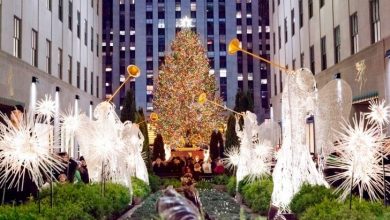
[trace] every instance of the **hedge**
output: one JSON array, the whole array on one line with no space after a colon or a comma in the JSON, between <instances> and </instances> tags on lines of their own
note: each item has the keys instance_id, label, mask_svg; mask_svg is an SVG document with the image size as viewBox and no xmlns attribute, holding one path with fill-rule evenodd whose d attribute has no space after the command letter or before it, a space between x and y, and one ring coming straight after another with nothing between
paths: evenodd
<instances>
[{"instance_id":1,"label":"hedge","mask_svg":"<svg viewBox=\"0 0 390 220\"><path fill-rule=\"evenodd\" d=\"M127 208L130 202L129 188L119 185L120 184L107 183L106 186L105 196L103 197L101 193L101 184L95 184L88 185L80 184L72 184L58 185L54 187L54 207L50 208L50 193L48 189L41 192L41 213L38 212L38 205L37 201L32 200L24 204L17 206L8 205L0 206L0 219L16 219L67 219L115 219Z\"/></svg>"}]
</instances>

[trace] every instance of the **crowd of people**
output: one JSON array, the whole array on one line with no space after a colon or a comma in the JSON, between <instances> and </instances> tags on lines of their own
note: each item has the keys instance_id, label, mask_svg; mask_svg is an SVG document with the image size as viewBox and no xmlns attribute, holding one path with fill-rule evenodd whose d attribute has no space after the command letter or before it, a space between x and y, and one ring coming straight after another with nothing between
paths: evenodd
<instances>
[{"instance_id":1,"label":"crowd of people","mask_svg":"<svg viewBox=\"0 0 390 220\"><path fill-rule=\"evenodd\" d=\"M195 180L199 180L200 176L206 176L214 174L218 175L220 174L224 174L225 170L222 162L219 157L214 160L209 159L204 161L197 156L195 158L189 157L183 158L177 157L173 157L165 161L158 157L155 161L152 162L153 171L156 175L161 176L182 176L188 173L192 174Z\"/></svg>"},{"instance_id":2,"label":"crowd of people","mask_svg":"<svg viewBox=\"0 0 390 220\"><path fill-rule=\"evenodd\" d=\"M66 152L62 152L58 154L65 166L61 171L54 174L57 180L60 184L69 183L83 183L87 184L90 182L88 170L86 162L83 156L82 156L77 160L74 159L69 157L69 156Z\"/></svg>"}]
</instances>

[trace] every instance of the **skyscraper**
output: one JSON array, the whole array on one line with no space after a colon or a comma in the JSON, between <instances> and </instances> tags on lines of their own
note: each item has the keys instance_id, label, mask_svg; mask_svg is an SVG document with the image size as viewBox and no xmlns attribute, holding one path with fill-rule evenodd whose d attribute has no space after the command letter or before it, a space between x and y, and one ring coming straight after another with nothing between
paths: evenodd
<instances>
[{"instance_id":1,"label":"skyscraper","mask_svg":"<svg viewBox=\"0 0 390 220\"><path fill-rule=\"evenodd\" d=\"M98 104L102 97L102 79L101 72L102 66L101 57L101 15L102 4L101 0L55 0L34 0L26 1L20 0L10 1L0 1L0 111L7 113L17 105L34 107L35 102L46 94L50 95L58 101L59 110L65 110L69 105L76 106L81 111L91 114L93 105Z\"/></svg>"},{"instance_id":2,"label":"skyscraper","mask_svg":"<svg viewBox=\"0 0 390 220\"><path fill-rule=\"evenodd\" d=\"M243 41L243 47L267 57L269 56L269 35L268 2L257 1L193 0L148 0L144 1L124 0L117 1L109 0L104 0L103 23L103 62L106 84L105 95L109 96L126 77L125 69L128 64L136 64L141 70L141 76L121 90L120 96L114 98L114 102L120 106L123 101L126 89L135 89L137 107L142 107L149 111L153 111L153 95L154 83L158 75L159 68L164 61L164 54L170 50L170 43L181 28L190 28L198 33L204 45L207 49L207 55L210 61L210 74L214 74L219 88L218 92L228 107L233 109L235 102L235 96L238 89L253 92L255 109L261 120L268 116L268 66L243 55L232 56L227 54L226 48L231 39L238 38Z\"/></svg>"}]
</instances>

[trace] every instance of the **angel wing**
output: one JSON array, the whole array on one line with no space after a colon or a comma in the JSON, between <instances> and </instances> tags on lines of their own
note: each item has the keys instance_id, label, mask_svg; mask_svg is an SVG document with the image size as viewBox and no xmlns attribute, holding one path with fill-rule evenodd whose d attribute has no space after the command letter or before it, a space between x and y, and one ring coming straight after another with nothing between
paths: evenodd
<instances>
[{"instance_id":1,"label":"angel wing","mask_svg":"<svg viewBox=\"0 0 390 220\"><path fill-rule=\"evenodd\" d=\"M326 84L323 88L319 90L317 99L317 103L315 106L315 127L320 129L316 129L316 136L315 141L318 154L319 152L324 160L331 153L333 144L335 140L334 130L338 130L340 126L343 119L348 119L350 112L352 104L352 92L351 88L348 83L341 79L335 79Z\"/></svg>"}]
</instances>

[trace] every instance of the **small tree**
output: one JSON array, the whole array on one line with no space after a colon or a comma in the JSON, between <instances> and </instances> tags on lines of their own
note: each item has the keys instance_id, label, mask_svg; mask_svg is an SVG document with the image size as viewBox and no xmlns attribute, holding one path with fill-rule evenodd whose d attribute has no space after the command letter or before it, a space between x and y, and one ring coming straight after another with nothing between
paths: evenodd
<instances>
[{"instance_id":1,"label":"small tree","mask_svg":"<svg viewBox=\"0 0 390 220\"><path fill-rule=\"evenodd\" d=\"M142 108L139 108L137 112L136 113L136 123L141 123L139 125L139 127L144 137L143 149L142 152L145 157L145 162L148 168L150 168L150 157L149 144L149 140L148 133L147 124L145 121L145 116ZM139 122L144 122L142 123Z\"/></svg>"},{"instance_id":2,"label":"small tree","mask_svg":"<svg viewBox=\"0 0 390 220\"><path fill-rule=\"evenodd\" d=\"M130 90L127 90L124 102L122 111L121 112L121 116L120 118L122 122L129 121L134 122L135 120L136 110L136 106L134 92L131 88Z\"/></svg>"}]
</instances>

